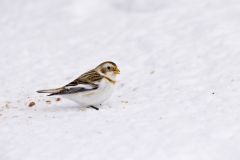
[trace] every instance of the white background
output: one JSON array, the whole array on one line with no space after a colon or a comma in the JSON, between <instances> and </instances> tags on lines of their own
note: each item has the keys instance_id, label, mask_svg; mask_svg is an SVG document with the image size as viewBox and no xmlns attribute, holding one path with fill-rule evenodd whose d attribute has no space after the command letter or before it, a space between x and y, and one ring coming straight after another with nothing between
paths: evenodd
<instances>
[{"instance_id":1,"label":"white background","mask_svg":"<svg viewBox=\"0 0 240 160\"><path fill-rule=\"evenodd\" d=\"M0 6L0 160L161 160L240 160L240 66L240 2L235 0L92 0L1 0ZM94 67L105 60L111 60L118 64L121 71L115 92L109 101L102 105L99 111L81 108L76 104L64 99L59 102L55 102L55 97L36 94L35 90L58 87L70 82L82 73ZM28 104L32 101L36 102L36 106L29 108ZM51 104L45 103L50 100Z\"/></svg>"}]
</instances>

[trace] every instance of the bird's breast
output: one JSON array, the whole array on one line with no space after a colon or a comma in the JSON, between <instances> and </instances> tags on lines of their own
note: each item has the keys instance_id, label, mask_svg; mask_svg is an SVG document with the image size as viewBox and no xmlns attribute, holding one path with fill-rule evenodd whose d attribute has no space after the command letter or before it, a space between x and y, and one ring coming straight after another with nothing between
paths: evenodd
<instances>
[{"instance_id":1,"label":"bird's breast","mask_svg":"<svg viewBox=\"0 0 240 160\"><path fill-rule=\"evenodd\" d=\"M90 91L79 93L69 95L68 94L66 98L68 98L82 105L98 105L100 104L109 98L110 98L113 92L114 88L115 85L109 82L108 80L102 79L102 80L99 84L99 85L98 89L91 91Z\"/></svg>"}]
</instances>

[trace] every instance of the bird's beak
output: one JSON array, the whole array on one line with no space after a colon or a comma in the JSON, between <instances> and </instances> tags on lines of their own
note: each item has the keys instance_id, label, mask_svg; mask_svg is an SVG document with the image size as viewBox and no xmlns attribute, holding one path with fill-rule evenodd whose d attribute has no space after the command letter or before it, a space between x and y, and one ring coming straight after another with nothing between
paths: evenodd
<instances>
[{"instance_id":1,"label":"bird's beak","mask_svg":"<svg viewBox=\"0 0 240 160\"><path fill-rule=\"evenodd\" d=\"M120 74L120 70L116 67L114 71L114 74Z\"/></svg>"}]
</instances>

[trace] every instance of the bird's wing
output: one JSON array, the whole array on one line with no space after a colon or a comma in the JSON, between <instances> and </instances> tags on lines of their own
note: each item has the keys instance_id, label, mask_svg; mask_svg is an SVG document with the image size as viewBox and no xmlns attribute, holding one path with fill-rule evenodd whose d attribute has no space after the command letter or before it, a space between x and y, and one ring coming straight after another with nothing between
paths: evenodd
<instances>
[{"instance_id":1,"label":"bird's wing","mask_svg":"<svg viewBox=\"0 0 240 160\"><path fill-rule=\"evenodd\" d=\"M103 77L103 76L99 74L99 73L94 70L91 70L83 74L79 77L73 81L66 85L66 87L71 86L75 86L80 84L83 85L81 84L86 84L90 85L88 84L95 85L99 83L99 82Z\"/></svg>"},{"instance_id":2,"label":"bird's wing","mask_svg":"<svg viewBox=\"0 0 240 160\"><path fill-rule=\"evenodd\" d=\"M48 96L54 95L58 95L71 94L81 92L96 90L99 86L99 81L104 77L102 76L97 72L93 70L90 71L83 74L79 77L73 81L63 87L62 88L59 92L52 93Z\"/></svg>"}]
</instances>

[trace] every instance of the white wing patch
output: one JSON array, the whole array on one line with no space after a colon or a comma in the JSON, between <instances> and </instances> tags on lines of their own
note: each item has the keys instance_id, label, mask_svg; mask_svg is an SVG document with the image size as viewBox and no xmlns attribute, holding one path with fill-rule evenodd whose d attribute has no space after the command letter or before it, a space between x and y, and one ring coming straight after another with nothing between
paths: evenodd
<instances>
[{"instance_id":1,"label":"white wing patch","mask_svg":"<svg viewBox=\"0 0 240 160\"><path fill-rule=\"evenodd\" d=\"M67 86L64 88L69 89L78 88L82 88L88 90L89 90L93 89L97 87L97 85L89 84L77 84L79 85L71 86Z\"/></svg>"}]
</instances>

